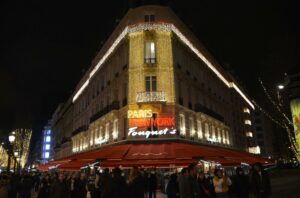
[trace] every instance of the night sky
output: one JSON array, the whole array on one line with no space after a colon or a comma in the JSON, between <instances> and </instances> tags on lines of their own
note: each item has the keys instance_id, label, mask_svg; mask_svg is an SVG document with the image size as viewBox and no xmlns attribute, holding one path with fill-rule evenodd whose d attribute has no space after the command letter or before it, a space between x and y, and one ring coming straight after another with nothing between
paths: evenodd
<instances>
[{"instance_id":1,"label":"night sky","mask_svg":"<svg viewBox=\"0 0 300 198\"><path fill-rule=\"evenodd\" d=\"M134 6L139 3L124 0L106 1L83 1L79 3L73 1L65 2L25 1L5 0L0 2L0 121L0 138L10 130L16 127L30 127L34 129L35 138L39 134L59 103L63 102L70 96L81 77L90 65L91 61L130 6ZM283 79L284 73L299 72L300 64L299 65L300 28L298 7L294 1L283 0L274 2L258 0L231 1L203 0L170 0L168 4L198 37L206 47L222 65L233 73L253 98L257 97L258 83L259 76L271 87Z\"/></svg>"}]
</instances>

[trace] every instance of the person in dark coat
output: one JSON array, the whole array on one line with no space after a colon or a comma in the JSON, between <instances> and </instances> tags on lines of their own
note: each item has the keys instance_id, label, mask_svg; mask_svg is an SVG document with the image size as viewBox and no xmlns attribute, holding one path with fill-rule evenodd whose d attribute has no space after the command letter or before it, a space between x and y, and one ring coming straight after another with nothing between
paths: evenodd
<instances>
[{"instance_id":1,"label":"person in dark coat","mask_svg":"<svg viewBox=\"0 0 300 198\"><path fill-rule=\"evenodd\" d=\"M128 185L129 197L132 198L144 198L145 186L144 179L137 167L133 167L130 172L129 176Z\"/></svg>"},{"instance_id":2,"label":"person in dark coat","mask_svg":"<svg viewBox=\"0 0 300 198\"><path fill-rule=\"evenodd\" d=\"M213 197L213 193L212 195L211 190L213 187L210 182L209 179L205 178L205 174L202 172L200 173L199 174L197 180L200 190L201 198L209 198Z\"/></svg>"},{"instance_id":3,"label":"person in dark coat","mask_svg":"<svg viewBox=\"0 0 300 198\"><path fill-rule=\"evenodd\" d=\"M233 180L233 185L234 191L236 195L237 198L248 198L249 196L249 192L250 184L248 176L245 175L243 169L240 167L239 166L236 170L236 175L234 179Z\"/></svg>"},{"instance_id":4,"label":"person in dark coat","mask_svg":"<svg viewBox=\"0 0 300 198\"><path fill-rule=\"evenodd\" d=\"M180 197L179 190L179 184L177 180L177 175L178 174L174 173L170 176L170 179L167 185L167 189L166 190L168 198L178 198Z\"/></svg>"},{"instance_id":5,"label":"person in dark coat","mask_svg":"<svg viewBox=\"0 0 300 198\"><path fill-rule=\"evenodd\" d=\"M31 191L33 184L31 179L29 175L25 174L24 174L21 179L19 185L19 198L30 198L31 196Z\"/></svg>"},{"instance_id":6,"label":"person in dark coat","mask_svg":"<svg viewBox=\"0 0 300 198\"><path fill-rule=\"evenodd\" d=\"M149 198L156 198L156 194L157 182L157 177L154 169L153 172L152 170L149 176Z\"/></svg>"},{"instance_id":7,"label":"person in dark coat","mask_svg":"<svg viewBox=\"0 0 300 198\"><path fill-rule=\"evenodd\" d=\"M191 198L201 198L200 188L197 181L196 168L196 166L192 164L191 165L190 164L188 168L189 178L188 176L190 189L191 194Z\"/></svg>"},{"instance_id":8,"label":"person in dark coat","mask_svg":"<svg viewBox=\"0 0 300 198\"><path fill-rule=\"evenodd\" d=\"M50 196L50 198L64 198L69 197L69 193L67 183L65 180L64 174L62 173L61 172L58 176L58 179L54 181L53 185L51 189Z\"/></svg>"},{"instance_id":9,"label":"person in dark coat","mask_svg":"<svg viewBox=\"0 0 300 198\"><path fill-rule=\"evenodd\" d=\"M49 198L50 190L51 183L50 182L49 175L47 175L40 181L38 194L37 198Z\"/></svg>"},{"instance_id":10,"label":"person in dark coat","mask_svg":"<svg viewBox=\"0 0 300 198\"><path fill-rule=\"evenodd\" d=\"M113 171L112 177L109 183L105 192L103 195L104 198L117 198L128 197L128 189L127 184L124 177L122 176L121 175L121 170L118 168L114 168Z\"/></svg>"},{"instance_id":11,"label":"person in dark coat","mask_svg":"<svg viewBox=\"0 0 300 198\"><path fill-rule=\"evenodd\" d=\"M101 194L101 198L109 198L109 191L111 187L110 186L112 183L112 179L108 168L105 168L100 178L100 186Z\"/></svg>"},{"instance_id":12,"label":"person in dark coat","mask_svg":"<svg viewBox=\"0 0 300 198\"><path fill-rule=\"evenodd\" d=\"M189 183L189 175L188 170L187 168L183 168L181 171L181 172L178 178L179 186L180 198L190 198L192 196L191 189Z\"/></svg>"},{"instance_id":13,"label":"person in dark coat","mask_svg":"<svg viewBox=\"0 0 300 198\"><path fill-rule=\"evenodd\" d=\"M79 198L85 198L87 194L87 181L84 174L81 174L79 179L78 179L76 183L75 181L75 187L76 197Z\"/></svg>"},{"instance_id":14,"label":"person in dark coat","mask_svg":"<svg viewBox=\"0 0 300 198\"><path fill-rule=\"evenodd\" d=\"M257 198L267 198L271 196L271 189L270 178L267 172L265 171L260 163L256 163L254 166L252 176L252 186L254 193Z\"/></svg>"}]
</instances>

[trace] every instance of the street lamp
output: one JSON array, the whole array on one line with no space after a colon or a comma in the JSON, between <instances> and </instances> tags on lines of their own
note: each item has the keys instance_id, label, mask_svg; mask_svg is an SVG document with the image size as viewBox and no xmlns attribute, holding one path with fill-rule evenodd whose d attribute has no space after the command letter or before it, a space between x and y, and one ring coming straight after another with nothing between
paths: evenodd
<instances>
[{"instance_id":1,"label":"street lamp","mask_svg":"<svg viewBox=\"0 0 300 198\"><path fill-rule=\"evenodd\" d=\"M10 144L9 145L8 154L8 158L7 171L10 172L11 157L12 153L12 148L11 148L13 143L14 143L16 137L15 136L15 132L13 132L9 135L8 139Z\"/></svg>"},{"instance_id":2,"label":"street lamp","mask_svg":"<svg viewBox=\"0 0 300 198\"><path fill-rule=\"evenodd\" d=\"M276 87L280 90L281 90L285 88L285 86L281 84L280 84Z\"/></svg>"},{"instance_id":3,"label":"street lamp","mask_svg":"<svg viewBox=\"0 0 300 198\"><path fill-rule=\"evenodd\" d=\"M13 134L9 135L9 142L12 144L15 140L15 135L12 133Z\"/></svg>"}]
</instances>

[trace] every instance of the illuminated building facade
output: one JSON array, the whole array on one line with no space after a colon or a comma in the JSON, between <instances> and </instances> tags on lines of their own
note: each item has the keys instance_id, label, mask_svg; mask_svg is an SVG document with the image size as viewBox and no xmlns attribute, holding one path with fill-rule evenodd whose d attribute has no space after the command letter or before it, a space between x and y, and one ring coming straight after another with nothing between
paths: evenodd
<instances>
[{"instance_id":1,"label":"illuminated building facade","mask_svg":"<svg viewBox=\"0 0 300 198\"><path fill-rule=\"evenodd\" d=\"M168 141L181 140L201 144L233 148L245 151L254 151L251 117L251 112L254 108L252 103L230 74L223 69L196 38L169 8L160 6L144 6L129 10L93 61L91 67L80 81L75 91L68 101L57 109L52 130L56 143L55 160L77 153L98 148L104 145L130 141L142 141L163 140Z\"/></svg>"},{"instance_id":2,"label":"illuminated building facade","mask_svg":"<svg viewBox=\"0 0 300 198\"><path fill-rule=\"evenodd\" d=\"M49 120L48 125L45 126L43 131L42 146L42 150L41 155L42 162L43 164L48 162L49 160L53 159L53 146L52 141L51 124L51 120L50 122Z\"/></svg>"}]
</instances>

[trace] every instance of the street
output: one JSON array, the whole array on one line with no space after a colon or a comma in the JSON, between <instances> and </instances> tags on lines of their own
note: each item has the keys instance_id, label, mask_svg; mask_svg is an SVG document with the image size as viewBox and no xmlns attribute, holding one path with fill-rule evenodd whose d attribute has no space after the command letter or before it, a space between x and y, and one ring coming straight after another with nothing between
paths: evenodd
<instances>
[{"instance_id":1,"label":"street","mask_svg":"<svg viewBox=\"0 0 300 198\"><path fill-rule=\"evenodd\" d=\"M300 169L285 169L287 170L282 170L271 174L272 195L272 198L284 198L282 197L290 198L294 198L299 197L300 179Z\"/></svg>"}]
</instances>

